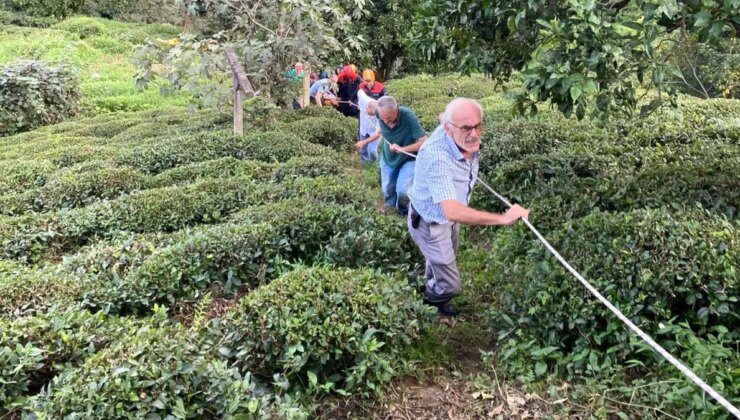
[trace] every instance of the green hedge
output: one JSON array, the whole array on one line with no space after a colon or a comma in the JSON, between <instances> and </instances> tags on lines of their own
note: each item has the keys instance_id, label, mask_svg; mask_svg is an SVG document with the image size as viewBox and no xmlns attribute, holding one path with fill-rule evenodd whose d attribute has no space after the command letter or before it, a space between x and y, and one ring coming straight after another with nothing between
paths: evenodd
<instances>
[{"instance_id":1,"label":"green hedge","mask_svg":"<svg viewBox=\"0 0 740 420\"><path fill-rule=\"evenodd\" d=\"M288 381L292 386L306 389L310 392L322 393L339 390L365 394L377 391L397 373L396 367L402 362L401 349L419 337L428 310L405 279L396 279L376 274L369 270L362 271L322 268L306 268L293 271L247 295L240 303L222 322L223 343L230 356L242 369L254 371L265 377Z\"/></svg>"},{"instance_id":2,"label":"green hedge","mask_svg":"<svg viewBox=\"0 0 740 420\"><path fill-rule=\"evenodd\" d=\"M63 311L54 310L37 316L16 318L12 320L0 320L0 389L0 414L16 408L22 407L32 392L47 385L58 372L72 366L78 366L88 358L122 336L130 334L142 326L137 320L119 317L111 317L101 313L91 313L87 311Z\"/></svg>"},{"instance_id":3,"label":"green hedge","mask_svg":"<svg viewBox=\"0 0 740 420\"><path fill-rule=\"evenodd\" d=\"M301 178L314 178L324 176L338 175L342 173L344 169L341 161L338 156L313 156L309 157L295 157L290 159L276 168L272 175L273 182L281 182L288 179Z\"/></svg>"},{"instance_id":4,"label":"green hedge","mask_svg":"<svg viewBox=\"0 0 740 420\"><path fill-rule=\"evenodd\" d=\"M0 260L0 317L15 317L21 315L42 312L53 306L65 308L74 306L82 300L83 292L83 285L73 276L63 271L51 267L39 270L31 269L13 262Z\"/></svg>"},{"instance_id":5,"label":"green hedge","mask_svg":"<svg viewBox=\"0 0 740 420\"><path fill-rule=\"evenodd\" d=\"M2 4L3 6L15 11L21 11L33 16L48 17L53 17L58 19L62 19L66 17L77 13L81 11L85 2L84 0L4 0Z\"/></svg>"},{"instance_id":6,"label":"green hedge","mask_svg":"<svg viewBox=\"0 0 740 420\"><path fill-rule=\"evenodd\" d=\"M22 13L16 13L4 10L0 10L0 24L5 25L11 25L28 27L45 28L49 27L55 24L57 20L53 18L33 16Z\"/></svg>"},{"instance_id":7,"label":"green hedge","mask_svg":"<svg viewBox=\"0 0 740 420\"><path fill-rule=\"evenodd\" d=\"M43 125L53 124L78 113L78 81L71 69L65 66L52 67L43 62L29 61L19 61L4 67L0 71L0 81L2 81L0 92L0 136L8 135L27 130Z\"/></svg>"},{"instance_id":8,"label":"green hedge","mask_svg":"<svg viewBox=\"0 0 740 420\"><path fill-rule=\"evenodd\" d=\"M45 210L49 209L70 208L82 206L94 203L100 200L112 199L143 187L145 182L145 177L133 169L125 167L111 167L103 166L103 167L86 171L82 167L75 170L63 171L54 175L43 187L39 188L39 207Z\"/></svg>"},{"instance_id":9,"label":"green hedge","mask_svg":"<svg viewBox=\"0 0 740 420\"><path fill-rule=\"evenodd\" d=\"M481 175L498 192L533 209L532 217L539 225L555 227L569 219L586 216L594 210L611 211L623 211L646 207L657 207L668 205L678 208L692 208L697 205L736 218L740 195L735 178L740 166L740 154L737 147L720 141L661 147L625 147L619 155L608 150L611 146L585 143L563 146L551 153L525 154L508 162L502 161L494 165L486 163L486 172ZM500 211L502 207L497 199L478 186L473 205Z\"/></svg>"},{"instance_id":10,"label":"green hedge","mask_svg":"<svg viewBox=\"0 0 740 420\"><path fill-rule=\"evenodd\" d=\"M25 310L31 312L42 310L50 305L65 307L80 305L113 313L148 312L153 304L192 299L214 283L222 284L228 293L242 286L255 287L276 277L289 262L326 263L349 267L370 267L390 273L408 271L421 260L416 249L407 237L404 221L395 216L373 214L365 209L322 202L310 196L299 196L291 199L247 208L232 216L229 224L181 231L174 234L133 235L108 243L99 243L65 259L59 270L64 276L47 280L45 287L63 287L65 278L72 278L76 286L60 299L50 296L40 303L32 301ZM30 277L44 271L25 269Z\"/></svg>"},{"instance_id":11,"label":"green hedge","mask_svg":"<svg viewBox=\"0 0 740 420\"><path fill-rule=\"evenodd\" d=\"M311 118L327 118L335 120L341 120L347 118L332 107L324 107L311 106L298 110L279 111L270 117L281 123L291 123L299 120L304 121L308 120Z\"/></svg>"},{"instance_id":12,"label":"green hedge","mask_svg":"<svg viewBox=\"0 0 740 420\"><path fill-rule=\"evenodd\" d=\"M401 219L382 216L364 215L362 210L332 205L304 197L248 208L235 215L231 224L183 231L161 243L154 253L151 246L128 243L128 249L120 252L117 246L112 256L125 255L123 264L94 264L94 268L85 270L90 287L85 290L86 305L112 312L147 312L154 303L173 303L183 299L192 299L214 283L221 284L228 293L242 287L256 287L273 279L291 262L321 262L350 267L371 267L389 272L396 270L407 271L419 255L408 239ZM110 260L103 255L103 261Z\"/></svg>"},{"instance_id":13,"label":"green hedge","mask_svg":"<svg viewBox=\"0 0 740 420\"><path fill-rule=\"evenodd\" d=\"M241 160L231 157L217 159L191 164L170 169L151 177L147 182L149 188L155 188L176 185L183 185L209 178L226 178L235 177L250 178L256 181L267 181L271 179L275 166L262 162L246 160Z\"/></svg>"},{"instance_id":14,"label":"green hedge","mask_svg":"<svg viewBox=\"0 0 740 420\"><path fill-rule=\"evenodd\" d=\"M56 167L52 162L45 160L19 160L17 161L3 161L0 165L0 190L5 194L17 192L19 193L45 184L49 176L56 171Z\"/></svg>"},{"instance_id":15,"label":"green hedge","mask_svg":"<svg viewBox=\"0 0 740 420\"><path fill-rule=\"evenodd\" d=\"M278 126L277 129L309 142L319 144L330 147L334 149L348 152L354 150L354 144L358 137L359 128L357 119L353 118L341 118L343 119L315 117L284 124Z\"/></svg>"},{"instance_id":16,"label":"green hedge","mask_svg":"<svg viewBox=\"0 0 740 420\"><path fill-rule=\"evenodd\" d=\"M549 239L571 264L627 316L647 331L657 331L661 322L687 323L698 336L705 337L709 328L722 325L737 339L740 335L737 294L737 268L740 261L736 223L713 217L705 212L674 213L665 208L612 214L596 212L586 217L566 223L562 229L548 234ZM545 368L570 375L598 374L623 361L634 358L650 363L650 355L636 354L629 331L563 269L521 228L499 233L492 245L492 254L487 263L487 275L505 303L498 314L501 327L510 322L502 336L509 336L502 342L504 354L518 359L509 366L542 374ZM538 362L537 367L529 360L532 355Z\"/></svg>"},{"instance_id":17,"label":"green hedge","mask_svg":"<svg viewBox=\"0 0 740 420\"><path fill-rule=\"evenodd\" d=\"M199 223L213 223L221 220L230 213L249 204L261 202L278 193L276 187L269 185L262 186L254 183L249 177L206 180L194 184L141 191L110 201L103 201L83 208L49 214L26 216L0 220L0 244L3 256L35 263L45 256L66 252L86 244L97 237L118 236L122 231L141 232L171 231Z\"/></svg>"},{"instance_id":18,"label":"green hedge","mask_svg":"<svg viewBox=\"0 0 740 420\"><path fill-rule=\"evenodd\" d=\"M325 147L300 140L296 137L278 132L259 132L241 137L235 137L229 132L225 130L211 133L192 135L182 135L144 145L122 150L116 159L118 164L128 165L152 174L182 165L212 160L229 156L244 159L258 160L270 163L275 162L283 162L293 157L300 156L324 156L329 155L333 152Z\"/></svg>"},{"instance_id":19,"label":"green hedge","mask_svg":"<svg viewBox=\"0 0 740 420\"><path fill-rule=\"evenodd\" d=\"M84 417L107 418L132 417L136 418L153 417L204 417L275 418L290 415L300 415L300 408L289 403L282 403L263 389L248 374L242 375L212 354L197 333L179 325L170 325L165 308L158 308L149 326L121 336L117 343L87 359L80 367L63 371L55 378L44 392L32 398L25 410L41 418L68 418Z\"/></svg>"}]
</instances>

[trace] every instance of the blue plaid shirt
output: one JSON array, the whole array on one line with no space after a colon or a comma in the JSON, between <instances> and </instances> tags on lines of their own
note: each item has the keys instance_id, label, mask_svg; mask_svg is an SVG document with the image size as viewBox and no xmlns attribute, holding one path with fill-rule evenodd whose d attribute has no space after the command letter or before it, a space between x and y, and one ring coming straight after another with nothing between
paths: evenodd
<instances>
[{"instance_id":1,"label":"blue plaid shirt","mask_svg":"<svg viewBox=\"0 0 740 420\"><path fill-rule=\"evenodd\" d=\"M453 199L464 205L468 206L473 186L476 182L479 168L479 152L475 153L471 159L467 160L452 139L444 131L443 126L439 126L430 137L422 146L418 153L414 170L414 181L409 193L411 203L416 212L427 222L450 223L445 217L440 203L445 200Z\"/></svg>"}]
</instances>

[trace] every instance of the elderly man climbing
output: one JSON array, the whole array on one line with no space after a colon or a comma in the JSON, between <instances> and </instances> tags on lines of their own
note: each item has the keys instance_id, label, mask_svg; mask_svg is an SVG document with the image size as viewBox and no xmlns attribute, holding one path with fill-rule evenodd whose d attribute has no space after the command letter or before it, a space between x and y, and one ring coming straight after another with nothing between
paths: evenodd
<instances>
[{"instance_id":1,"label":"elderly man climbing","mask_svg":"<svg viewBox=\"0 0 740 420\"><path fill-rule=\"evenodd\" d=\"M358 101L360 113L359 138L355 145L360 157L360 162L365 163L374 162L378 160L378 145L380 141L380 131L375 113L377 105L377 101L368 96L363 90L358 90Z\"/></svg>"},{"instance_id":2,"label":"elderly man climbing","mask_svg":"<svg viewBox=\"0 0 740 420\"><path fill-rule=\"evenodd\" d=\"M461 293L461 281L456 262L460 224L487 226L511 226L520 218L527 218L529 210L516 205L503 214L497 214L476 210L468 206L472 189L477 179L479 164L479 152L483 127L483 112L481 106L472 99L458 98L449 103L442 117L441 124L419 151L417 157L415 181L409 193L411 204L408 220L408 228L411 236L425 257L425 303L438 307L438 314L445 316L456 316L458 313L452 304L451 299Z\"/></svg>"},{"instance_id":3,"label":"elderly man climbing","mask_svg":"<svg viewBox=\"0 0 740 420\"><path fill-rule=\"evenodd\" d=\"M410 109L405 107L399 107L396 100L391 96L384 96L378 99L375 114L378 120L381 135L388 142L383 144L380 162L381 178L381 185L385 201L388 206L396 208L401 215L405 216L408 212L408 192L412 184L414 176L414 159L402 152L415 153L427 139L427 135L414 112Z\"/></svg>"}]
</instances>

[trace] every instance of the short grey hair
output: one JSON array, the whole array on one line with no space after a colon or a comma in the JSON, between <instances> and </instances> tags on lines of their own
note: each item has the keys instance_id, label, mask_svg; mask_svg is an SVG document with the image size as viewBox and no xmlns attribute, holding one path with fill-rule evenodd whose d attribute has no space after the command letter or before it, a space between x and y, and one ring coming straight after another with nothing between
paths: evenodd
<instances>
[{"instance_id":1,"label":"short grey hair","mask_svg":"<svg viewBox=\"0 0 740 420\"><path fill-rule=\"evenodd\" d=\"M483 110L481 105L476 100L468 98L455 98L448 104L443 114L441 123L445 124L450 122L450 118L459 107L465 104L471 104L475 106L478 110L482 119L483 115Z\"/></svg>"},{"instance_id":2,"label":"short grey hair","mask_svg":"<svg viewBox=\"0 0 740 420\"><path fill-rule=\"evenodd\" d=\"M384 96L380 98L379 98L377 102L377 106L379 109L390 110L394 109L398 109L398 104L395 98L391 96Z\"/></svg>"}]
</instances>

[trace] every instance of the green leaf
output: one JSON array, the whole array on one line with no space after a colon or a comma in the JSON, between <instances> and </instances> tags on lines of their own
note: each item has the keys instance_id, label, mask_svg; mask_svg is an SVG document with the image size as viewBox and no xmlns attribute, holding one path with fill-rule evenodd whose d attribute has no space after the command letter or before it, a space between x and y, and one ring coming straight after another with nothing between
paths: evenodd
<instances>
[{"instance_id":1,"label":"green leaf","mask_svg":"<svg viewBox=\"0 0 740 420\"><path fill-rule=\"evenodd\" d=\"M708 25L712 18L712 17L711 13L705 10L703 10L693 15L695 16L694 17L694 27L700 28L704 27Z\"/></svg>"},{"instance_id":2,"label":"green leaf","mask_svg":"<svg viewBox=\"0 0 740 420\"><path fill-rule=\"evenodd\" d=\"M314 372L310 371L307 371L307 375L310 383L312 387L316 387L318 382L318 380L317 376Z\"/></svg>"},{"instance_id":3,"label":"green leaf","mask_svg":"<svg viewBox=\"0 0 740 420\"><path fill-rule=\"evenodd\" d=\"M573 86L572 84L570 91L571 97L574 102L578 100L581 97L582 93L582 86L579 84L574 84Z\"/></svg>"},{"instance_id":4,"label":"green leaf","mask_svg":"<svg viewBox=\"0 0 740 420\"><path fill-rule=\"evenodd\" d=\"M547 370L547 365L545 362L539 361L535 364L535 367L534 371L536 376L542 376Z\"/></svg>"}]
</instances>

